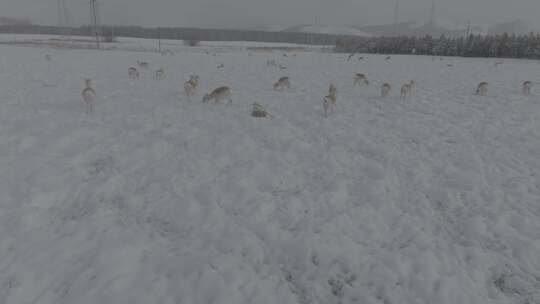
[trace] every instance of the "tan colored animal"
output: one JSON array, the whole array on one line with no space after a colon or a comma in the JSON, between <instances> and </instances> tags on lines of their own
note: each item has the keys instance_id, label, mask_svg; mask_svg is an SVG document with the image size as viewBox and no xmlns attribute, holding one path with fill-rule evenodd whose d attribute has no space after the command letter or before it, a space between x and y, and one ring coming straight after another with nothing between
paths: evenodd
<instances>
[{"instance_id":1,"label":"tan colored animal","mask_svg":"<svg viewBox=\"0 0 540 304\"><path fill-rule=\"evenodd\" d=\"M531 93L531 91L533 84L531 81L525 81L523 84L523 93L524 95L529 96Z\"/></svg>"},{"instance_id":2,"label":"tan colored animal","mask_svg":"<svg viewBox=\"0 0 540 304\"><path fill-rule=\"evenodd\" d=\"M157 80L161 80L165 78L165 72L163 67L162 67L157 70L156 69L155 75L155 79Z\"/></svg>"},{"instance_id":3,"label":"tan colored animal","mask_svg":"<svg viewBox=\"0 0 540 304\"><path fill-rule=\"evenodd\" d=\"M130 67L128 70L128 72L129 78L134 79L139 79L140 74L139 73L137 69L133 67Z\"/></svg>"},{"instance_id":4,"label":"tan colored animal","mask_svg":"<svg viewBox=\"0 0 540 304\"><path fill-rule=\"evenodd\" d=\"M410 97L411 92L411 88L410 84L404 84L401 88L401 92L400 97L401 99L405 99L409 97Z\"/></svg>"},{"instance_id":5,"label":"tan colored animal","mask_svg":"<svg viewBox=\"0 0 540 304\"><path fill-rule=\"evenodd\" d=\"M137 61L137 65L141 68L146 69L148 69L149 65L147 62L145 62Z\"/></svg>"},{"instance_id":6,"label":"tan colored animal","mask_svg":"<svg viewBox=\"0 0 540 304\"><path fill-rule=\"evenodd\" d=\"M191 100L191 97L194 96L195 93L197 89L199 82L199 76L197 75L191 75L189 80L184 83L184 87L186 96Z\"/></svg>"},{"instance_id":7,"label":"tan colored animal","mask_svg":"<svg viewBox=\"0 0 540 304\"><path fill-rule=\"evenodd\" d=\"M263 106L258 103L253 103L252 116L258 118L273 118L273 116L269 113L266 110Z\"/></svg>"},{"instance_id":8,"label":"tan colored animal","mask_svg":"<svg viewBox=\"0 0 540 304\"><path fill-rule=\"evenodd\" d=\"M212 92L204 96L202 102L205 103L214 100L214 103L219 103L224 100L229 100L228 104L232 104L232 97L231 88L229 87L223 86L225 87L220 87L216 89Z\"/></svg>"},{"instance_id":9,"label":"tan colored animal","mask_svg":"<svg viewBox=\"0 0 540 304\"><path fill-rule=\"evenodd\" d=\"M337 88L334 84L330 84L329 91L329 95L337 96Z\"/></svg>"},{"instance_id":10,"label":"tan colored animal","mask_svg":"<svg viewBox=\"0 0 540 304\"><path fill-rule=\"evenodd\" d=\"M387 83L385 83L382 85L381 92L381 96L384 98L388 97L389 94L391 90L391 85Z\"/></svg>"},{"instance_id":11,"label":"tan colored animal","mask_svg":"<svg viewBox=\"0 0 540 304\"><path fill-rule=\"evenodd\" d=\"M354 86L356 86L362 84L369 85L369 81L366 75L365 74L357 73L359 74L355 74L354 81Z\"/></svg>"},{"instance_id":12,"label":"tan colored animal","mask_svg":"<svg viewBox=\"0 0 540 304\"><path fill-rule=\"evenodd\" d=\"M388 56L384 59L387 61L391 60L392 57L390 56Z\"/></svg>"},{"instance_id":13,"label":"tan colored animal","mask_svg":"<svg viewBox=\"0 0 540 304\"><path fill-rule=\"evenodd\" d=\"M290 89L291 85L290 86L290 81L289 77L281 77L273 86L274 90L283 90L286 88Z\"/></svg>"},{"instance_id":14,"label":"tan colored animal","mask_svg":"<svg viewBox=\"0 0 540 304\"><path fill-rule=\"evenodd\" d=\"M411 80L409 83L405 84L401 87L401 93L400 95L401 99L404 99L409 97L413 94L415 87L416 84L414 80Z\"/></svg>"},{"instance_id":15,"label":"tan colored animal","mask_svg":"<svg viewBox=\"0 0 540 304\"><path fill-rule=\"evenodd\" d=\"M488 87L488 83L486 82L482 82L477 86L476 95L482 96L486 96L487 95Z\"/></svg>"},{"instance_id":16,"label":"tan colored animal","mask_svg":"<svg viewBox=\"0 0 540 304\"><path fill-rule=\"evenodd\" d=\"M503 64L505 62L503 61L496 61L494 64L495 67L499 67L498 66Z\"/></svg>"},{"instance_id":17,"label":"tan colored animal","mask_svg":"<svg viewBox=\"0 0 540 304\"><path fill-rule=\"evenodd\" d=\"M333 94L329 94L329 95L324 97L323 101L324 115L326 117L328 116L329 112L334 112L337 105L337 96Z\"/></svg>"},{"instance_id":18,"label":"tan colored animal","mask_svg":"<svg viewBox=\"0 0 540 304\"><path fill-rule=\"evenodd\" d=\"M85 87L82 92L82 95L86 110L86 113L90 113L94 112L96 93L94 89L92 88L92 84L91 79L85 79Z\"/></svg>"}]
</instances>

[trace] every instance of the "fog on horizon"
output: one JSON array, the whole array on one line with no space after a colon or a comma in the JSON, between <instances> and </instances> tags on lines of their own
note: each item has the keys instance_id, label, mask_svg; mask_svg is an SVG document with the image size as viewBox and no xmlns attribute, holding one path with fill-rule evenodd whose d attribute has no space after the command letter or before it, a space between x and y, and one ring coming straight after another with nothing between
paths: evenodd
<instances>
[{"instance_id":1,"label":"fog on horizon","mask_svg":"<svg viewBox=\"0 0 540 304\"><path fill-rule=\"evenodd\" d=\"M277 0L269 1L237 0L98 0L102 24L153 26L166 26L242 28L270 28L280 26L292 26L319 23L325 25L353 25L358 26L387 24L393 22L395 0ZM529 23L535 27L540 28L540 23L537 19L540 8L540 0L435 0L436 18L461 27L470 18L475 25L490 24L520 19ZM58 24L57 0L1 0L0 5L0 16L27 19L35 23L54 25ZM427 21L430 17L432 0L399 0L399 21ZM76 26L89 23L89 0L64 0L68 8L70 25Z\"/></svg>"}]
</instances>

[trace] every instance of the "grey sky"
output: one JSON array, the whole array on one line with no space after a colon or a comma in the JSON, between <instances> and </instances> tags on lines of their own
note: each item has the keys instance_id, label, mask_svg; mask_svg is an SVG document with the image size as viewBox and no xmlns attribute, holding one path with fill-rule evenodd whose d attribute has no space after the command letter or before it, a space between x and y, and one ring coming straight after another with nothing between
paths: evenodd
<instances>
[{"instance_id":1,"label":"grey sky","mask_svg":"<svg viewBox=\"0 0 540 304\"><path fill-rule=\"evenodd\" d=\"M321 24L344 25L348 24L359 25L384 24L392 21L394 0L219 0L99 0L103 24L129 24L149 26L245 27L279 25L288 26L314 23L319 15ZM522 19L539 26L540 0L436 0L437 17L456 24L463 23L468 19L473 19L473 23L483 24ZM20 17L47 24L57 24L57 0L0 0L0 16ZM428 20L432 0L400 0L400 20ZM89 0L66 0L74 25L88 23L89 17L88 7Z\"/></svg>"}]
</instances>

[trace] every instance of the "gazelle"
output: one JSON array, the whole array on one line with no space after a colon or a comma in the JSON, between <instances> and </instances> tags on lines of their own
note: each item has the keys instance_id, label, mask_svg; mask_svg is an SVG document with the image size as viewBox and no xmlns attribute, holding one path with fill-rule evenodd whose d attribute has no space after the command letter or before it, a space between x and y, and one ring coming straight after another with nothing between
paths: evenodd
<instances>
[{"instance_id":1,"label":"gazelle","mask_svg":"<svg viewBox=\"0 0 540 304\"><path fill-rule=\"evenodd\" d=\"M387 83L385 83L382 85L381 92L381 96L384 98L388 97L389 94L391 90L391 85Z\"/></svg>"},{"instance_id":2,"label":"gazelle","mask_svg":"<svg viewBox=\"0 0 540 304\"><path fill-rule=\"evenodd\" d=\"M146 69L148 69L149 65L147 62L145 62L137 61L137 65L141 68Z\"/></svg>"},{"instance_id":3,"label":"gazelle","mask_svg":"<svg viewBox=\"0 0 540 304\"><path fill-rule=\"evenodd\" d=\"M327 117L329 113L330 112L334 112L337 104L337 95L333 94L328 94L330 95L325 96L323 100L324 116Z\"/></svg>"},{"instance_id":4,"label":"gazelle","mask_svg":"<svg viewBox=\"0 0 540 304\"><path fill-rule=\"evenodd\" d=\"M387 61L391 60L393 58L390 56L388 56L384 59Z\"/></svg>"},{"instance_id":5,"label":"gazelle","mask_svg":"<svg viewBox=\"0 0 540 304\"><path fill-rule=\"evenodd\" d=\"M161 67L157 70L156 70L155 74L155 78L156 80L160 80L164 79L165 75L165 72L163 67Z\"/></svg>"},{"instance_id":6,"label":"gazelle","mask_svg":"<svg viewBox=\"0 0 540 304\"><path fill-rule=\"evenodd\" d=\"M86 111L86 113L92 113L94 110L95 105L94 105L96 97L96 93L94 89L92 88L92 84L91 79L85 79L85 87L82 92L83 102L84 100Z\"/></svg>"},{"instance_id":7,"label":"gazelle","mask_svg":"<svg viewBox=\"0 0 540 304\"><path fill-rule=\"evenodd\" d=\"M413 93L415 86L415 82L416 81L412 80L408 83L404 84L401 88L401 92L400 96L402 100L403 99L410 97Z\"/></svg>"},{"instance_id":8,"label":"gazelle","mask_svg":"<svg viewBox=\"0 0 540 304\"><path fill-rule=\"evenodd\" d=\"M482 96L486 96L487 95L488 87L488 83L486 82L482 82L477 86L476 95Z\"/></svg>"},{"instance_id":9,"label":"gazelle","mask_svg":"<svg viewBox=\"0 0 540 304\"><path fill-rule=\"evenodd\" d=\"M137 69L133 67L130 67L128 70L128 72L129 78L134 79L139 79L140 74L139 73Z\"/></svg>"},{"instance_id":10,"label":"gazelle","mask_svg":"<svg viewBox=\"0 0 540 304\"><path fill-rule=\"evenodd\" d=\"M366 75L365 74L357 73L354 78L354 86L356 86L362 84L369 85L369 81Z\"/></svg>"},{"instance_id":11,"label":"gazelle","mask_svg":"<svg viewBox=\"0 0 540 304\"><path fill-rule=\"evenodd\" d=\"M409 97L410 97L411 92L411 88L410 84L404 84L401 88L401 92L400 97L401 99L405 99Z\"/></svg>"},{"instance_id":12,"label":"gazelle","mask_svg":"<svg viewBox=\"0 0 540 304\"><path fill-rule=\"evenodd\" d=\"M47 61L51 61L52 59L51 55L47 54L46 53L45 58Z\"/></svg>"},{"instance_id":13,"label":"gazelle","mask_svg":"<svg viewBox=\"0 0 540 304\"><path fill-rule=\"evenodd\" d=\"M332 95L337 96L337 88L334 84L330 84L329 91L329 95Z\"/></svg>"},{"instance_id":14,"label":"gazelle","mask_svg":"<svg viewBox=\"0 0 540 304\"><path fill-rule=\"evenodd\" d=\"M263 106L258 103L253 103L252 116L258 118L272 118L272 115L266 111L266 110Z\"/></svg>"},{"instance_id":15,"label":"gazelle","mask_svg":"<svg viewBox=\"0 0 540 304\"><path fill-rule=\"evenodd\" d=\"M274 90L284 90L284 88L286 88L290 89L291 85L290 86L290 81L289 77L281 77L273 86Z\"/></svg>"},{"instance_id":16,"label":"gazelle","mask_svg":"<svg viewBox=\"0 0 540 304\"><path fill-rule=\"evenodd\" d=\"M529 96L531 93L531 91L533 84L531 81L525 81L523 84L523 93L524 95Z\"/></svg>"},{"instance_id":17,"label":"gazelle","mask_svg":"<svg viewBox=\"0 0 540 304\"><path fill-rule=\"evenodd\" d=\"M205 95L203 98L202 102L205 103L214 100L214 103L219 103L224 100L228 100L230 102L227 104L232 104L232 99L231 88L229 87L223 86L225 87L220 87L216 89L210 93Z\"/></svg>"},{"instance_id":18,"label":"gazelle","mask_svg":"<svg viewBox=\"0 0 540 304\"><path fill-rule=\"evenodd\" d=\"M499 61L495 61L494 66L497 67L500 65L501 65L505 62L501 60Z\"/></svg>"},{"instance_id":19,"label":"gazelle","mask_svg":"<svg viewBox=\"0 0 540 304\"><path fill-rule=\"evenodd\" d=\"M191 97L194 96L195 93L199 83L199 76L197 75L191 75L189 80L184 83L184 87L186 96L191 100Z\"/></svg>"}]
</instances>

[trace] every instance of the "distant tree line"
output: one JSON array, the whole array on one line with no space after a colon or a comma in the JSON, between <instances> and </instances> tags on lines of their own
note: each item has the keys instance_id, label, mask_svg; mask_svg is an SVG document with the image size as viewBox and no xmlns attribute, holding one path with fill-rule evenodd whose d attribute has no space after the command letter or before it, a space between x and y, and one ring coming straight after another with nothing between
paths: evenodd
<instances>
[{"instance_id":1,"label":"distant tree line","mask_svg":"<svg viewBox=\"0 0 540 304\"><path fill-rule=\"evenodd\" d=\"M331 46L335 45L340 38L348 39L353 37L338 35L320 34L285 32L275 32L236 30L209 29L191 28L148 28L132 26L103 26L99 29L103 37L131 37L136 38L181 40L204 41L239 41L270 42L289 43L315 45L326 45ZM51 26L39 26L35 25L25 26L0 26L0 33L38 34L59 35L71 35L90 36L94 33L92 27L88 26L84 26L76 28L66 28Z\"/></svg>"},{"instance_id":2,"label":"distant tree line","mask_svg":"<svg viewBox=\"0 0 540 304\"><path fill-rule=\"evenodd\" d=\"M510 35L505 33L501 35L471 35L467 37L447 37L443 35L438 38L434 38L430 36L418 37L374 37L366 38L358 37L350 39L339 39L336 44L335 48L335 52L360 53L395 54L412 54L438 56L484 57L540 59L540 34L531 33L527 35Z\"/></svg>"}]
</instances>

